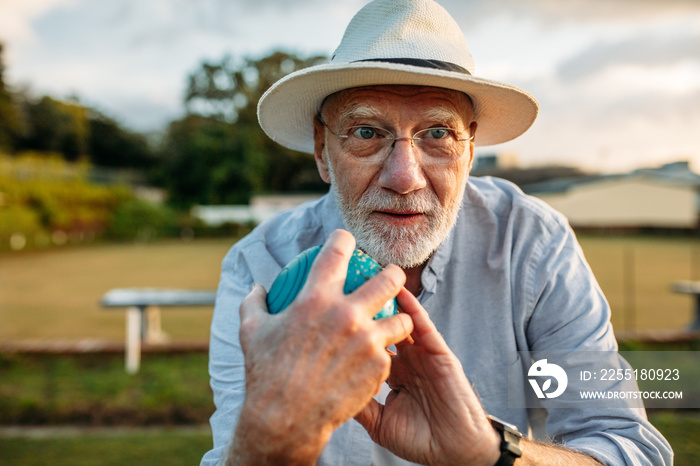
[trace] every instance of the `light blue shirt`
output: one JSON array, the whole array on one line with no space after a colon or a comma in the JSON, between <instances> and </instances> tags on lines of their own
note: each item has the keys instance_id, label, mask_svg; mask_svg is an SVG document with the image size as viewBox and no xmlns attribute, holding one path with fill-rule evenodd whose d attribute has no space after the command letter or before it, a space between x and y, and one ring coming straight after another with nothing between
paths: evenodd
<instances>
[{"instance_id":1,"label":"light blue shirt","mask_svg":"<svg viewBox=\"0 0 700 466\"><path fill-rule=\"evenodd\" d=\"M515 185L500 179L471 177L466 187L463 206L451 235L431 257L421 276L423 291L418 298L454 353L458 356L486 412L517 426L520 431L592 454L607 465L672 464L672 450L660 433L648 422L643 409L549 409L543 409L509 408L508 373L522 373L521 367L529 366L540 351L617 350L607 303L565 218L537 199L524 195ZM281 268L306 248L323 243L331 232L343 226L332 195L327 196L276 216L234 245L224 260L211 331L209 367L216 411L211 419L215 447L204 456L202 465L218 464L228 447L245 395L244 359L239 342L239 304L256 282L268 289ZM331 465L370 465L374 444L362 427L352 419L335 431L318 464ZM527 381L521 380L524 400Z\"/></svg>"}]
</instances>

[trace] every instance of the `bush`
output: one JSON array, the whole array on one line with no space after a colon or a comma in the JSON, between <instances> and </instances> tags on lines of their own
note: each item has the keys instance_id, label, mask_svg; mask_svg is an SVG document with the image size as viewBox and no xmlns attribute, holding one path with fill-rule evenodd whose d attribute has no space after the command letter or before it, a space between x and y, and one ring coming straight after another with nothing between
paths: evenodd
<instances>
[{"instance_id":1,"label":"bush","mask_svg":"<svg viewBox=\"0 0 700 466\"><path fill-rule=\"evenodd\" d=\"M58 154L30 152L11 156L0 154L0 249L4 249L16 238L22 238L21 244L17 243L13 249L23 249L25 242L28 247L48 244L49 237L96 238L106 230L116 207L133 198L132 189L122 185L102 185L89 182L90 165L83 163L67 163Z\"/></svg>"},{"instance_id":2,"label":"bush","mask_svg":"<svg viewBox=\"0 0 700 466\"><path fill-rule=\"evenodd\" d=\"M42 227L39 216L36 211L24 206L12 205L0 210L0 238L7 238L16 233L20 233L28 236L33 235L42 231Z\"/></svg>"},{"instance_id":3,"label":"bush","mask_svg":"<svg viewBox=\"0 0 700 466\"><path fill-rule=\"evenodd\" d=\"M128 240L147 241L153 238L158 238L176 235L178 231L176 213L169 208L137 199L130 199L120 204L116 209L113 214L106 233L111 238L122 240Z\"/></svg>"}]
</instances>

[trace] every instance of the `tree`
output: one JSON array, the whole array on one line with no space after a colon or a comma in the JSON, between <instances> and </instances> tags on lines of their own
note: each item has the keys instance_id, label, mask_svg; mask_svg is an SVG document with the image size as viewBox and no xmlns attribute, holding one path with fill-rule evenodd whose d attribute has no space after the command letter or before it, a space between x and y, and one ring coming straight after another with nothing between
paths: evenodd
<instances>
[{"instance_id":1,"label":"tree","mask_svg":"<svg viewBox=\"0 0 700 466\"><path fill-rule=\"evenodd\" d=\"M66 102L47 96L36 98L30 97L28 92L17 91L13 93L7 88L4 77L5 70L2 58L3 43L0 43L0 151L4 150L11 153L27 150L43 153L61 154L63 158L69 161L88 159L95 165L104 167L133 168L143 169L152 167L156 159L144 136L125 129L112 119L97 111L79 104L77 97Z\"/></svg>"},{"instance_id":2,"label":"tree","mask_svg":"<svg viewBox=\"0 0 700 466\"><path fill-rule=\"evenodd\" d=\"M281 52L276 52L259 60L247 59L236 65L229 55L216 62L203 61L199 68L189 75L185 103L188 115L169 126L163 153L164 164L160 180L169 189L171 202L183 208L192 204L237 203L247 202L254 191L326 191L327 187L318 176L313 157L286 149L271 141L258 126L256 111L257 102L267 88L281 77L295 70L321 62L323 57L302 58Z\"/></svg>"},{"instance_id":3,"label":"tree","mask_svg":"<svg viewBox=\"0 0 700 466\"><path fill-rule=\"evenodd\" d=\"M24 104L27 121L27 131L21 142L21 148L48 152L61 153L67 161L74 161L87 156L88 142L88 109L76 103L63 102L44 95L43 97L35 101L27 99Z\"/></svg>"},{"instance_id":4,"label":"tree","mask_svg":"<svg viewBox=\"0 0 700 466\"><path fill-rule=\"evenodd\" d=\"M193 204L246 203L251 191L259 189L261 185L260 177L256 175L257 161L246 159L247 153L241 146L246 144L246 136L239 137L236 126L217 120L196 115L190 115L169 125L165 152L169 155L161 177L162 184L169 190L171 203L179 207L188 207Z\"/></svg>"},{"instance_id":5,"label":"tree","mask_svg":"<svg viewBox=\"0 0 700 466\"><path fill-rule=\"evenodd\" d=\"M4 46L0 41L0 150L12 151L22 130L22 124L17 111L12 93L9 90L5 81L5 69L3 55L3 50Z\"/></svg>"},{"instance_id":6,"label":"tree","mask_svg":"<svg viewBox=\"0 0 700 466\"><path fill-rule=\"evenodd\" d=\"M278 51L258 60L247 58L237 65L231 56L227 55L217 62L203 61L198 68L187 77L188 85L185 97L185 105L188 113L197 114L232 123L242 119L249 122L257 121L256 106L260 97L273 83L293 71L324 62L327 58L320 56L301 58L295 55Z\"/></svg>"},{"instance_id":7,"label":"tree","mask_svg":"<svg viewBox=\"0 0 700 466\"><path fill-rule=\"evenodd\" d=\"M123 128L114 120L94 110L89 113L88 120L88 152L90 156L90 161L95 165L105 167L149 168L154 164L155 160L144 135L131 132Z\"/></svg>"}]
</instances>

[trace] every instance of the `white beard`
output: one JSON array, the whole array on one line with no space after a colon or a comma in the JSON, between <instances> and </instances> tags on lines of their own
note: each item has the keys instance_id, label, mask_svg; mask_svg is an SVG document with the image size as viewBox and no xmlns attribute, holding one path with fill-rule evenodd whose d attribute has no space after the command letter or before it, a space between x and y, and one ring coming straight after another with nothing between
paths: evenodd
<instances>
[{"instance_id":1,"label":"white beard","mask_svg":"<svg viewBox=\"0 0 700 466\"><path fill-rule=\"evenodd\" d=\"M327 153L327 158L332 191L344 224L348 231L354 235L358 247L383 266L394 264L406 270L424 264L448 236L458 217L466 184L461 186L457 197L443 207L434 191L422 190L417 193L403 195L390 192L377 187L373 187L364 192L356 203L338 190L330 158ZM395 209L424 213L428 223L422 225L407 227L393 225L370 218L373 211Z\"/></svg>"}]
</instances>

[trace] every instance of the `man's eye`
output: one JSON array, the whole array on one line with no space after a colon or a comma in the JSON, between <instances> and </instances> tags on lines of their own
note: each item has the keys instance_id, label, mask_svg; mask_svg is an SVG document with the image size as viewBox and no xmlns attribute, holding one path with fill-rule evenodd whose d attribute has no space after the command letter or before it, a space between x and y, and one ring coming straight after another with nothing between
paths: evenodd
<instances>
[{"instance_id":1,"label":"man's eye","mask_svg":"<svg viewBox=\"0 0 700 466\"><path fill-rule=\"evenodd\" d=\"M354 136L360 139L370 139L374 137L377 133L375 129L376 128L368 127L357 127L353 132Z\"/></svg>"},{"instance_id":2,"label":"man's eye","mask_svg":"<svg viewBox=\"0 0 700 466\"><path fill-rule=\"evenodd\" d=\"M450 130L445 128L431 128L426 131L425 136L429 138L440 139L441 139L445 138L449 136Z\"/></svg>"}]
</instances>

